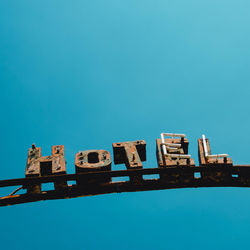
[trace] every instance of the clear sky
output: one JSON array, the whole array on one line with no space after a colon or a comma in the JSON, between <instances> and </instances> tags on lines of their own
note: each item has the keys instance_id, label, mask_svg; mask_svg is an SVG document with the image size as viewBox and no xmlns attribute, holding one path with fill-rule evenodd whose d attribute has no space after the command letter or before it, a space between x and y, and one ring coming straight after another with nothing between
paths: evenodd
<instances>
[{"instance_id":1,"label":"clear sky","mask_svg":"<svg viewBox=\"0 0 250 250\"><path fill-rule=\"evenodd\" d=\"M23 177L28 149L32 143L42 147L42 155L50 155L52 145L65 144L68 173L74 173L74 156L79 150L102 149L112 152L112 142L144 139L147 143L147 159L143 167L156 167L155 140L163 132L186 133L190 143L190 152L198 165L197 140L203 132L210 138L213 153L228 153L236 164L250 163L250 120L249 111L250 71L250 0L84 0L8 0L0 0L0 84L1 135L0 152L1 158L0 179ZM47 249L164 249L170 250L185 249L249 249L250 199L250 189L238 188L203 188L115 194L67 200L45 201L0 208L0 237L2 249L42 250ZM7 188L0 190L0 195L7 195L11 190ZM124 169L124 166L113 165L112 169Z\"/></svg>"}]
</instances>

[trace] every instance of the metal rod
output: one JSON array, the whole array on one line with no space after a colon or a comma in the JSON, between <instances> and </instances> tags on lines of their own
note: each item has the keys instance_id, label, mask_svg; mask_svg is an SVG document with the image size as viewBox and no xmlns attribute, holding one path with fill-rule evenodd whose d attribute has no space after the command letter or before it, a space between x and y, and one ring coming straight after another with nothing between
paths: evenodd
<instances>
[{"instance_id":1,"label":"metal rod","mask_svg":"<svg viewBox=\"0 0 250 250\"><path fill-rule=\"evenodd\" d=\"M204 149L205 157L210 158L223 158L228 157L228 154L220 154L210 155L208 152L206 140L204 133L202 136L203 145Z\"/></svg>"},{"instance_id":2,"label":"metal rod","mask_svg":"<svg viewBox=\"0 0 250 250\"><path fill-rule=\"evenodd\" d=\"M172 157L173 158L177 158L190 159L191 157L191 155L179 154L174 154L168 153L165 155Z\"/></svg>"},{"instance_id":3,"label":"metal rod","mask_svg":"<svg viewBox=\"0 0 250 250\"><path fill-rule=\"evenodd\" d=\"M171 143L162 143L162 145L165 145L170 147L181 148L181 144Z\"/></svg>"},{"instance_id":4,"label":"metal rod","mask_svg":"<svg viewBox=\"0 0 250 250\"><path fill-rule=\"evenodd\" d=\"M164 155L168 153L167 152L166 145L163 144L165 144L164 133L161 133L161 141L163 145L162 148L163 146L163 153Z\"/></svg>"},{"instance_id":5,"label":"metal rod","mask_svg":"<svg viewBox=\"0 0 250 250\"><path fill-rule=\"evenodd\" d=\"M208 156L208 152L207 147L205 135L203 133L202 137L203 145L205 156L206 158Z\"/></svg>"},{"instance_id":6,"label":"metal rod","mask_svg":"<svg viewBox=\"0 0 250 250\"><path fill-rule=\"evenodd\" d=\"M161 142L163 149L163 154L166 155L167 155L167 147L165 146L178 147L178 148L181 147L181 144L169 143L165 143L165 138L163 137L168 136L173 138L175 137L179 137L183 138L187 135L184 134L170 133L161 133Z\"/></svg>"},{"instance_id":7,"label":"metal rod","mask_svg":"<svg viewBox=\"0 0 250 250\"><path fill-rule=\"evenodd\" d=\"M228 157L228 154L218 154L214 155L207 155L208 158L221 158Z\"/></svg>"},{"instance_id":8,"label":"metal rod","mask_svg":"<svg viewBox=\"0 0 250 250\"><path fill-rule=\"evenodd\" d=\"M185 134L171 133L163 133L162 132L163 136L176 137L180 137L183 138L187 136Z\"/></svg>"}]
</instances>

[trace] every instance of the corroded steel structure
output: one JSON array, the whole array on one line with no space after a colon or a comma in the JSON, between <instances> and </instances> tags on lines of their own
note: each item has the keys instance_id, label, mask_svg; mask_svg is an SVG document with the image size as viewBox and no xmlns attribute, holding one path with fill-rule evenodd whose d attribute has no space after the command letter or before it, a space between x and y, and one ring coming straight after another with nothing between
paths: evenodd
<instances>
[{"instance_id":1,"label":"corroded steel structure","mask_svg":"<svg viewBox=\"0 0 250 250\"><path fill-rule=\"evenodd\" d=\"M250 187L250 165L233 165L232 160L227 154L222 154L212 155L209 140L203 135L198 141L199 166L195 166L194 160L188 153L188 147L189 143L184 134L172 134L162 133L161 138L156 140L156 152L158 168L143 168L142 162L146 160L146 142L141 140L126 142L113 143L114 164L125 164L127 170L112 170L112 161L110 153L105 150L88 150L77 153L75 157L75 174L67 174L64 153L64 146L60 145L52 146L52 156L42 156L41 149L33 145L28 151L27 162L25 172L25 178L4 180L0 180L0 187L17 186L21 186L11 194L0 198L0 206L10 205L44 200L70 198L103 194L139 191L194 187ZM42 183L53 183L55 187L50 190L42 191ZM129 176L129 181L124 181L114 182L111 178ZM148 179L146 175L158 175L153 179ZM15 194L22 189L27 191L22 194ZM75 181L75 184L69 184L70 181Z\"/></svg>"}]
</instances>

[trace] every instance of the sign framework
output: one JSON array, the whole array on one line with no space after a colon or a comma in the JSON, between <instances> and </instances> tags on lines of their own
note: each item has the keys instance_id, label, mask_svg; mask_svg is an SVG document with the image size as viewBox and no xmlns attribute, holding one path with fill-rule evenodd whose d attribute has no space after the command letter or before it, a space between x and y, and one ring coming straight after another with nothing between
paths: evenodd
<instances>
[{"instance_id":1,"label":"sign framework","mask_svg":"<svg viewBox=\"0 0 250 250\"><path fill-rule=\"evenodd\" d=\"M194 160L188 153L188 147L189 143L185 134L162 133L160 138L156 140L156 152L158 168L143 168L142 162L146 160L146 142L143 140L125 142L113 143L114 164L125 164L127 170L112 170L112 161L110 153L105 150L91 150L81 151L75 155L75 174L67 174L64 153L64 145L52 146L52 156L42 156L41 149L33 145L28 151L27 162L25 172L25 178L4 180L0 180L0 187L15 186L20 186L14 192L7 196L0 198L0 206L12 205L43 200L61 199L88 196L102 194L166 189L181 188L208 187L250 187L250 165L233 165L232 159L228 157L228 154L212 154L209 140L203 135L198 141L199 166L195 165ZM54 189L42 191L42 183L54 183ZM114 182L113 177L129 177L128 181L122 181ZM25 194L16 194L20 189L26 190ZM147 179L151 175L157 175L157 178ZM69 184L70 181L75 181L75 184Z\"/></svg>"}]
</instances>

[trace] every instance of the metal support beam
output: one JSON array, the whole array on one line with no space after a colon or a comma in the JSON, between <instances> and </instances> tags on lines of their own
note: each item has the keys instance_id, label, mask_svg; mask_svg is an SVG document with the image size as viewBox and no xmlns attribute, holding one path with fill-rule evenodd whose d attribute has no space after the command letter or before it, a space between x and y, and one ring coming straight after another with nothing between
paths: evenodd
<instances>
[{"instance_id":1,"label":"metal support beam","mask_svg":"<svg viewBox=\"0 0 250 250\"><path fill-rule=\"evenodd\" d=\"M212 168L208 166L183 167L179 166L164 168L132 169L115 171L103 171L72 174L67 174L46 176L5 180L0 181L0 187L15 186L20 186L53 182L58 181L68 181L73 180L77 181L79 178L90 179L99 178L97 179L114 177L131 176L135 177L140 176L158 174L172 174L177 173L181 175L191 175L194 177L187 180L180 178L173 182L166 180L157 179L149 180L143 180L142 183L134 183L129 181L123 182L115 182L95 184L84 188L78 185L69 185L65 188L61 190L46 191L36 194L31 194L29 193L17 195L11 195L0 198L0 206L4 206L43 200L59 199L70 198L103 194L126 192L167 189L179 188L210 187L250 187L250 165L240 165L230 166L214 165ZM222 178L216 181L201 177L196 179L195 174L200 173L202 177L205 174L212 174L219 171L226 171L228 174L228 179Z\"/></svg>"}]
</instances>

